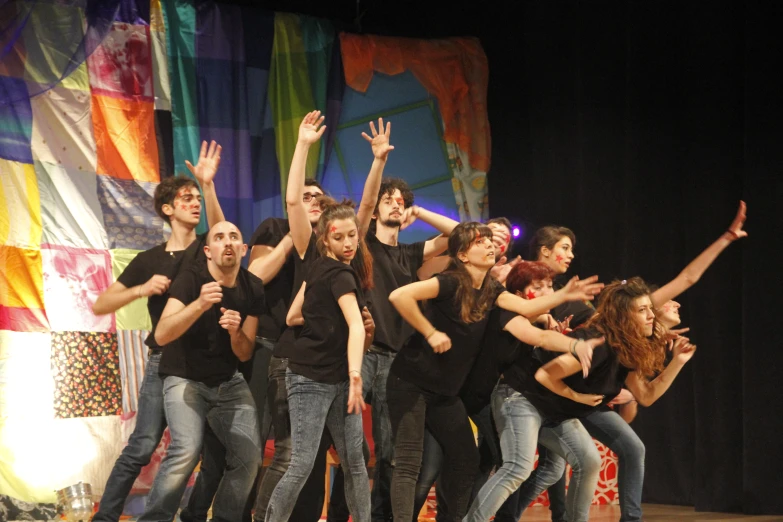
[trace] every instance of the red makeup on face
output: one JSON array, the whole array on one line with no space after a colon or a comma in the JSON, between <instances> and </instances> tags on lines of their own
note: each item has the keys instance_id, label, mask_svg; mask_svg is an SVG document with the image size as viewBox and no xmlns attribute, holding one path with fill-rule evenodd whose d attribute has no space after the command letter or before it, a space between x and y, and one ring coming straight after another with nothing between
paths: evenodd
<instances>
[{"instance_id":1,"label":"red makeup on face","mask_svg":"<svg viewBox=\"0 0 783 522\"><path fill-rule=\"evenodd\" d=\"M531 290L528 290L526 296L528 300L532 300L532 299L536 298L536 294Z\"/></svg>"},{"instance_id":2,"label":"red makeup on face","mask_svg":"<svg viewBox=\"0 0 783 522\"><path fill-rule=\"evenodd\" d=\"M332 232L330 233L335 233L337 229L335 226L332 226L330 230Z\"/></svg>"},{"instance_id":3,"label":"red makeup on face","mask_svg":"<svg viewBox=\"0 0 783 522\"><path fill-rule=\"evenodd\" d=\"M563 261L563 257L561 255L557 255L556 257L556 261L558 262L562 262Z\"/></svg>"},{"instance_id":4,"label":"red makeup on face","mask_svg":"<svg viewBox=\"0 0 783 522\"><path fill-rule=\"evenodd\" d=\"M401 198L394 198L394 200L400 207L404 207L405 205L404 199L400 197Z\"/></svg>"}]
</instances>

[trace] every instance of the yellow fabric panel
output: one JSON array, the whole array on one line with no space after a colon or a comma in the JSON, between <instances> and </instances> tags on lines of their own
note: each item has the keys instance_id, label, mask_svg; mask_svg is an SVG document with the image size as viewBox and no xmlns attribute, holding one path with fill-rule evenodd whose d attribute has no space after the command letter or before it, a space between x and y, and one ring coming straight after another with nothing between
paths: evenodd
<instances>
[{"instance_id":1,"label":"yellow fabric panel","mask_svg":"<svg viewBox=\"0 0 783 522\"><path fill-rule=\"evenodd\" d=\"M0 216L0 244L33 249L40 248L42 233L42 223L39 192L33 165L0 159Z\"/></svg>"},{"instance_id":2,"label":"yellow fabric panel","mask_svg":"<svg viewBox=\"0 0 783 522\"><path fill-rule=\"evenodd\" d=\"M147 308L147 298L137 299L125 306L115 312L116 324L117 330L145 330L150 331L152 327ZM128 249L115 249L110 251L111 255L113 276L115 281L133 259L141 251Z\"/></svg>"}]
</instances>

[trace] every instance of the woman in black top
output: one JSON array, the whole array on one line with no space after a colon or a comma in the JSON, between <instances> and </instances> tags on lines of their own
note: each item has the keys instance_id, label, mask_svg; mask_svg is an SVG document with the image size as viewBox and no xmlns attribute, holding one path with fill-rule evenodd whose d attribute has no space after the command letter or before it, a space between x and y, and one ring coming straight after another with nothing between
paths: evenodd
<instances>
[{"instance_id":1,"label":"woman in black top","mask_svg":"<svg viewBox=\"0 0 783 522\"><path fill-rule=\"evenodd\" d=\"M415 485L420 468L425 424L443 448L447 458L441 474L441 484L450 520L460 520L466 511L478 459L475 443L466 411L458 393L472 367L483 337L490 308L496 305L524 316L535 317L554 306L568 300L591 299L601 288L594 277L582 281L572 280L560 291L532 302L510 294L488 274L495 262L495 256L491 229L479 223L462 223L456 227L449 237L448 251L451 262L448 270L431 279L410 284L396 290L388 297L403 317L417 331L402 348L391 367L387 389L387 397L395 444L395 465L391 493L395 522L409 522L412 518ZM426 315L419 309L418 301L431 300Z\"/></svg>"},{"instance_id":2,"label":"woman in black top","mask_svg":"<svg viewBox=\"0 0 783 522\"><path fill-rule=\"evenodd\" d=\"M371 275L371 259L356 263L357 272L350 266L360 249L357 219L352 206L347 204L330 205L322 204L323 212L318 224L318 248L322 255L313 261L305 285L289 311L288 320L291 324L298 314L297 302L302 300L301 315L304 322L301 332L289 354L289 364L286 377L291 425L292 451L290 466L272 494L265 518L266 522L283 522L289 519L299 494L313 467L324 426L328 426L345 472L346 494L350 512L357 522L370 521L370 489L362 448L363 435L361 411L365 407L362 395L361 364L367 342L361 310L363 299L362 286L366 287Z\"/></svg>"}]
</instances>

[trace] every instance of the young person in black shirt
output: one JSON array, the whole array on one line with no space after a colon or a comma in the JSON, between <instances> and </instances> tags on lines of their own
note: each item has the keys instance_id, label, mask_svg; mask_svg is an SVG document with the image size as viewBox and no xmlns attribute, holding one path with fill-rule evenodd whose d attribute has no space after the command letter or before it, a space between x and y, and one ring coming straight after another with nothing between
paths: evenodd
<instances>
[{"instance_id":1,"label":"young person in black shirt","mask_svg":"<svg viewBox=\"0 0 783 522\"><path fill-rule=\"evenodd\" d=\"M371 285L371 258L361 251L358 221L352 206L345 204L327 205L319 221L317 246L322 255L313 261L305 284L297 295L288 314L288 323L304 325L288 357L287 383L293 449L290 466L272 494L265 518L266 522L283 522L289 519L300 491L311 472L324 428L328 427L346 475L346 496L353 519L359 522L367 522L370 517L370 489L362 450L363 436L361 411L363 407L361 367L364 350L371 340L366 337L362 309L364 299L362 288Z\"/></svg>"},{"instance_id":2,"label":"young person in black shirt","mask_svg":"<svg viewBox=\"0 0 783 522\"><path fill-rule=\"evenodd\" d=\"M402 316L417 332L405 344L392 365L387 386L387 395L395 447L395 468L393 473L392 500L395 522L409 522L412 518L415 485L420 469L425 424L444 450L446 461L441 474L441 484L450 519L459 520L465 515L478 460L477 451L467 415L458 393L474 362L486 327L489 309L495 305L523 315L536 317L553 306L570 299L589 299L602 288L594 277L581 281L573 280L560 292L533 302L526 301L505 291L488 273L496 263L491 229L479 223L461 223L449 235L448 250L452 263L449 270L431 279L410 284L393 291L389 299ZM432 300L426 316L418 307L418 301Z\"/></svg>"},{"instance_id":3,"label":"young person in black shirt","mask_svg":"<svg viewBox=\"0 0 783 522\"><path fill-rule=\"evenodd\" d=\"M163 401L162 381L157 374L163 348L154 340L154 332L168 297L169 286L180 269L194 263L206 263L203 251L204 237L197 238L195 230L200 220L202 199L198 183L184 176L166 178L155 188L154 205L157 214L171 226L171 235L166 242L137 255L118 278L94 303L92 312L98 315L112 313L137 299L146 298L153 334L148 335L145 342L149 349L145 374L139 393L135 428L111 472L97 512L92 519L96 522L117 522L121 516L126 498L142 468L148 464L161 439L166 426ZM213 180L220 163L221 148L213 141L208 148L204 141L196 167L186 162L199 183L204 193L208 222L215 223L224 219L216 196Z\"/></svg>"},{"instance_id":4,"label":"young person in black shirt","mask_svg":"<svg viewBox=\"0 0 783 522\"><path fill-rule=\"evenodd\" d=\"M251 490L261 456L256 408L250 391L241 373L237 371L238 363L252 358L258 317L264 310L263 282L239 265L247 249L236 226L223 220L210 229L204 249L207 260L206 265L192 267L180 273L171 286L168 300L154 335L157 343L166 345L159 369L163 382L165 411L171 434L171 443L154 482L145 512L139 519L143 522L168 521L174 518L188 479L199 459L205 424L209 423L217 438L226 448L227 466L216 495L213 510L213 521L235 522L241 519L246 500Z\"/></svg>"}]
</instances>

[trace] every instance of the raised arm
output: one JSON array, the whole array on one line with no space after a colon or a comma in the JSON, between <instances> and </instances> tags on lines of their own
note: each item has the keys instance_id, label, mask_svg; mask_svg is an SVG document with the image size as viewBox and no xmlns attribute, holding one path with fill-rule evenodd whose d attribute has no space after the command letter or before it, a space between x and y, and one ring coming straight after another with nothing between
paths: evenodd
<instances>
[{"instance_id":1,"label":"raised arm","mask_svg":"<svg viewBox=\"0 0 783 522\"><path fill-rule=\"evenodd\" d=\"M254 316L247 316L243 325L241 321L241 316L239 312L221 307L221 316L219 320L220 326L227 330L230 335L232 351L242 363L248 361L252 358L255 346L255 339L258 323L258 318Z\"/></svg>"},{"instance_id":2,"label":"raised arm","mask_svg":"<svg viewBox=\"0 0 783 522\"><path fill-rule=\"evenodd\" d=\"M686 266L684 270L674 279L654 292L651 297L652 303L656 309L673 299L695 284L723 250L733 242L748 235L742 228L746 218L746 205L744 201L740 201L739 208L731 226L717 240Z\"/></svg>"},{"instance_id":3,"label":"raised arm","mask_svg":"<svg viewBox=\"0 0 783 522\"><path fill-rule=\"evenodd\" d=\"M440 289L440 284L437 278L432 278L427 280L415 282L398 288L389 295L389 300L405 320L426 339L436 353L443 353L451 348L451 340L445 333L438 331L424 315L417 302L428 299L432 299L438 296Z\"/></svg>"},{"instance_id":4,"label":"raised arm","mask_svg":"<svg viewBox=\"0 0 783 522\"><path fill-rule=\"evenodd\" d=\"M248 269L252 273L258 277L266 284L267 284L277 276L284 265L294 248L292 234L286 234L280 242L274 247L267 245L254 245L251 250Z\"/></svg>"},{"instance_id":5,"label":"raised arm","mask_svg":"<svg viewBox=\"0 0 783 522\"><path fill-rule=\"evenodd\" d=\"M423 208L417 205L414 205L406 210L401 220L401 230L405 229L418 219L428 224L440 232L442 235L426 241L424 249L424 260L426 261L440 254L446 250L448 243L448 237L452 231L459 223L452 219Z\"/></svg>"},{"instance_id":6,"label":"raised arm","mask_svg":"<svg viewBox=\"0 0 783 522\"><path fill-rule=\"evenodd\" d=\"M347 351L349 378L350 385L347 408L348 413L359 413L366 408L363 398L361 372L364 350L365 332L364 321L354 292L343 294L337 301L348 325L349 333Z\"/></svg>"},{"instance_id":7,"label":"raised arm","mask_svg":"<svg viewBox=\"0 0 783 522\"><path fill-rule=\"evenodd\" d=\"M155 339L159 346L163 346L179 338L197 321L200 316L214 304L222 301L222 289L219 283L213 281L202 286L200 296L195 300L186 306L183 302L173 297L169 298L157 326L155 333Z\"/></svg>"},{"instance_id":8,"label":"raised arm","mask_svg":"<svg viewBox=\"0 0 783 522\"><path fill-rule=\"evenodd\" d=\"M568 353L577 357L581 365L585 378L591 365L593 349L604 342L603 338L584 340L574 339L552 330L543 330L532 325L526 317L517 316L507 323L504 329L522 342L532 346L539 346L550 351Z\"/></svg>"},{"instance_id":9,"label":"raised arm","mask_svg":"<svg viewBox=\"0 0 783 522\"><path fill-rule=\"evenodd\" d=\"M311 145L318 142L327 127L322 125L324 118L319 111L312 111L305 116L300 125L298 138L290 168L286 192L286 204L290 229L295 249L300 257L304 256L312 233L312 227L309 221L306 209L302 200L306 171L307 156Z\"/></svg>"},{"instance_id":10,"label":"raised arm","mask_svg":"<svg viewBox=\"0 0 783 522\"><path fill-rule=\"evenodd\" d=\"M225 218L218 200L214 183L214 178L219 166L221 157L222 147L213 140L207 149L207 142L203 140L197 164L195 166L185 159L186 165L201 186L203 194L208 226L211 227L215 224L224 221Z\"/></svg>"},{"instance_id":11,"label":"raised arm","mask_svg":"<svg viewBox=\"0 0 783 522\"><path fill-rule=\"evenodd\" d=\"M100 315L112 313L137 299L154 295L161 295L167 291L171 283L170 279L162 275L153 275L146 283L128 288L118 281L114 282L108 289L101 294L93 305L92 310L95 315Z\"/></svg>"},{"instance_id":12,"label":"raised arm","mask_svg":"<svg viewBox=\"0 0 783 522\"><path fill-rule=\"evenodd\" d=\"M376 206L384 169L388 158L388 153L395 148L389 142L391 123L388 121L384 129L383 118L379 118L377 132L373 122L370 122L372 137L363 132L362 137L371 144L374 159L366 181L357 213L360 237L365 237Z\"/></svg>"},{"instance_id":13,"label":"raised arm","mask_svg":"<svg viewBox=\"0 0 783 522\"><path fill-rule=\"evenodd\" d=\"M535 377L538 382L554 393L561 396L577 402L591 406L597 406L602 402L604 397L601 395L578 393L564 383L563 379L578 372L581 368L580 362L571 355L562 355L551 361L537 370Z\"/></svg>"},{"instance_id":14,"label":"raised arm","mask_svg":"<svg viewBox=\"0 0 783 522\"><path fill-rule=\"evenodd\" d=\"M654 379L650 381L645 377L636 372L630 373L626 379L625 383L640 405L647 407L651 405L667 391L679 373L687 362L691 359L695 352L696 346L690 343L687 337L679 337L674 342L673 351L674 355L672 360L664 370Z\"/></svg>"},{"instance_id":15,"label":"raised arm","mask_svg":"<svg viewBox=\"0 0 783 522\"><path fill-rule=\"evenodd\" d=\"M574 276L563 288L552 294L529 300L525 299L506 291L497 298L497 305L502 308L533 319L566 301L577 301L592 300L596 294L600 292L604 285L597 282L597 275L581 280Z\"/></svg>"}]
</instances>

